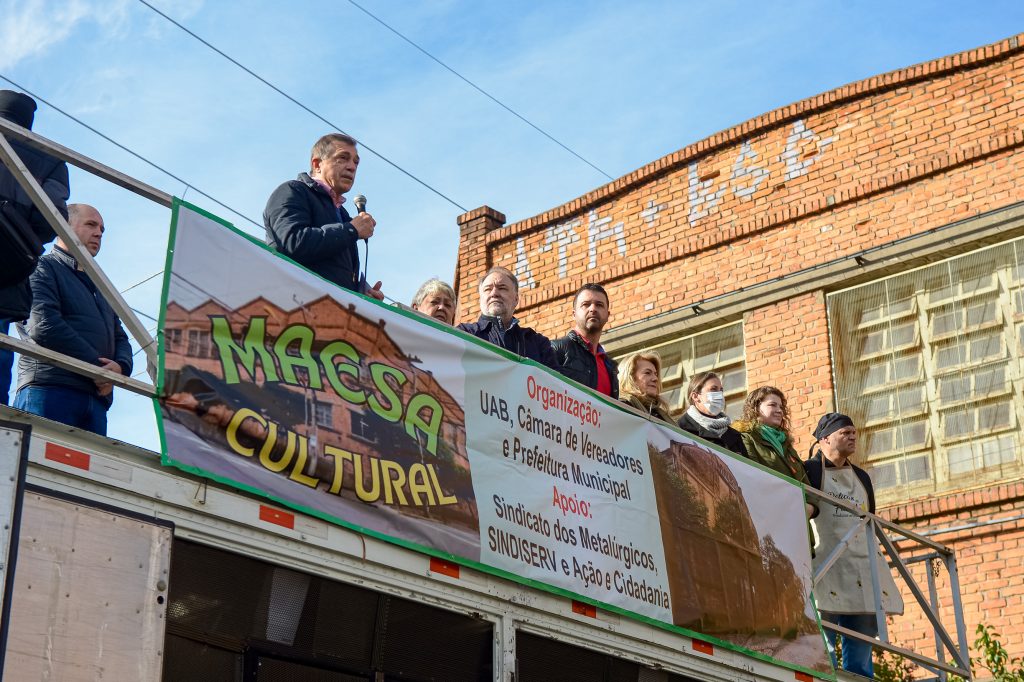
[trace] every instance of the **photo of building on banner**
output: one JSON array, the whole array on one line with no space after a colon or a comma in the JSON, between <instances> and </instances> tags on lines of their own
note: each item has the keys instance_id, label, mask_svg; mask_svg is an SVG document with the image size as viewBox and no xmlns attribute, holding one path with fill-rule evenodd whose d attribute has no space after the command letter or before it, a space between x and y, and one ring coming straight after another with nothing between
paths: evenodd
<instances>
[{"instance_id":1,"label":"photo of building on banner","mask_svg":"<svg viewBox=\"0 0 1024 682\"><path fill-rule=\"evenodd\" d=\"M370 305L357 309L338 289L334 297L325 294L328 284L197 213L181 209L177 223L174 262L163 313L163 375L161 409L167 463L199 469L290 504L311 509L368 530L474 559L478 557L477 513L466 450L466 430L461 405L462 378L457 353L440 368L410 350L430 346L430 327L396 317L387 324L380 316L381 308Z\"/></svg>"},{"instance_id":2,"label":"photo of building on banner","mask_svg":"<svg viewBox=\"0 0 1024 682\"><path fill-rule=\"evenodd\" d=\"M780 486L778 479L765 486L766 473L736 458L725 456L669 429L651 423L648 442L669 579L673 589L673 622L688 629L717 635L730 642L777 659L815 661L821 671L822 637L813 605L807 598L811 588L811 568L802 495L793 495L794 485Z\"/></svg>"},{"instance_id":3,"label":"photo of building on banner","mask_svg":"<svg viewBox=\"0 0 1024 682\"><path fill-rule=\"evenodd\" d=\"M811 567L801 488L778 476L652 422L541 367L498 352L488 344L429 319L372 302L320 279L216 218L176 200L161 322L160 397L157 402L164 463L243 489L320 518L543 589L565 593L627 615L644 618L802 671L832 671L810 597Z\"/></svg>"}]
</instances>

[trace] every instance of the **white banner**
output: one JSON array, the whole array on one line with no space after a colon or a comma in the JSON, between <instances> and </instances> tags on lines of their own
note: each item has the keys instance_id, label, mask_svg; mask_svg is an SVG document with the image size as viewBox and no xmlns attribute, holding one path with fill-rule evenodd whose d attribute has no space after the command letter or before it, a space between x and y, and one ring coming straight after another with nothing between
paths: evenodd
<instances>
[{"instance_id":1,"label":"white banner","mask_svg":"<svg viewBox=\"0 0 1024 682\"><path fill-rule=\"evenodd\" d=\"M608 398L566 382L557 374L413 312L397 310L329 284L207 213L176 200L162 311L159 411L165 462L265 496L299 510L394 542L610 608L681 628L715 642L803 670L831 670L810 598L811 570L802 489L784 478L699 442L667 425L653 423Z\"/></svg>"}]
</instances>

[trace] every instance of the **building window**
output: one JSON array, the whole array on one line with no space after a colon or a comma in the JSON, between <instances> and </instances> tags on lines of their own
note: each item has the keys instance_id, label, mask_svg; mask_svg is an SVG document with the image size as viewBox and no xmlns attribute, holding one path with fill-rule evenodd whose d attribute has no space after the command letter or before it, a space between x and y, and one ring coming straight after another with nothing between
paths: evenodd
<instances>
[{"instance_id":1,"label":"building window","mask_svg":"<svg viewBox=\"0 0 1024 682\"><path fill-rule=\"evenodd\" d=\"M182 337L182 329L168 329L166 332L166 352L180 352L180 349Z\"/></svg>"},{"instance_id":2,"label":"building window","mask_svg":"<svg viewBox=\"0 0 1024 682\"><path fill-rule=\"evenodd\" d=\"M332 403L316 403L315 408L315 417L317 426L327 428L332 428Z\"/></svg>"},{"instance_id":3,"label":"building window","mask_svg":"<svg viewBox=\"0 0 1024 682\"><path fill-rule=\"evenodd\" d=\"M737 322L729 325L651 346L662 357L662 380L663 396L668 403L674 417L680 417L687 408L686 388L691 378L696 374L714 370L721 377L726 398L726 413L736 420L741 416L747 389L742 322ZM619 363L623 362L629 354L615 358Z\"/></svg>"},{"instance_id":4,"label":"building window","mask_svg":"<svg viewBox=\"0 0 1024 682\"><path fill-rule=\"evenodd\" d=\"M215 357L215 349L211 343L210 332L202 330L190 329L188 332L188 345L186 355L193 357L206 358Z\"/></svg>"},{"instance_id":5,"label":"building window","mask_svg":"<svg viewBox=\"0 0 1024 682\"><path fill-rule=\"evenodd\" d=\"M897 499L1017 476L1021 474L1020 427L1024 406L1020 388L1024 378L1024 240L1019 239L829 295L828 308L838 409L852 416L861 430L859 454L872 475L881 498Z\"/></svg>"},{"instance_id":6,"label":"building window","mask_svg":"<svg viewBox=\"0 0 1024 682\"><path fill-rule=\"evenodd\" d=\"M377 443L378 441L376 430L373 425L365 415L354 410L349 412L351 416L351 433L354 438L369 443Z\"/></svg>"}]
</instances>

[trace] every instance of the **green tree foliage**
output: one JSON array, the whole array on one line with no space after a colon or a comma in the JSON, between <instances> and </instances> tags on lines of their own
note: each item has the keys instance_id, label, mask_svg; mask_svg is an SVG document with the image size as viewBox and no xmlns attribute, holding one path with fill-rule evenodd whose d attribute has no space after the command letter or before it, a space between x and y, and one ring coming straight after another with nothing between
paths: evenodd
<instances>
[{"instance_id":1,"label":"green tree foliage","mask_svg":"<svg viewBox=\"0 0 1024 682\"><path fill-rule=\"evenodd\" d=\"M1000 635L991 625L979 624L976 631L978 635L974 642L974 649L981 655L971 659L972 666L977 665L989 671L997 682L1024 682L1024 668L1021 657L1011 658L999 639Z\"/></svg>"},{"instance_id":2,"label":"green tree foliage","mask_svg":"<svg viewBox=\"0 0 1024 682\"><path fill-rule=\"evenodd\" d=\"M902 656L882 651L876 651L874 659L874 679L878 682L914 682L913 674L914 666Z\"/></svg>"}]
</instances>

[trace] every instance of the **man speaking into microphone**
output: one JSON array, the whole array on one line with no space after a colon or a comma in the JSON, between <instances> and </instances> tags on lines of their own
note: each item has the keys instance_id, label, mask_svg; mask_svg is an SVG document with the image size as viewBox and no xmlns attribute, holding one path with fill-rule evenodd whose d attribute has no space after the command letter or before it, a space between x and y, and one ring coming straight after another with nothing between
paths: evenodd
<instances>
[{"instance_id":1,"label":"man speaking into microphone","mask_svg":"<svg viewBox=\"0 0 1024 682\"><path fill-rule=\"evenodd\" d=\"M297 179L283 183L270 195L264 213L267 242L271 247L327 279L347 289L383 300L380 281L371 288L360 273L358 239L367 240L373 235L376 223L371 214L364 211L365 197L360 197L359 211L354 218L344 208L344 196L353 186L359 161L356 139L344 134L334 133L321 137L312 148L309 173L300 173Z\"/></svg>"}]
</instances>

